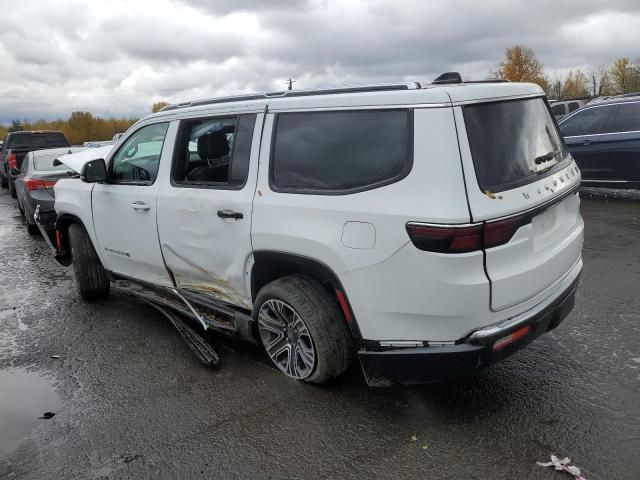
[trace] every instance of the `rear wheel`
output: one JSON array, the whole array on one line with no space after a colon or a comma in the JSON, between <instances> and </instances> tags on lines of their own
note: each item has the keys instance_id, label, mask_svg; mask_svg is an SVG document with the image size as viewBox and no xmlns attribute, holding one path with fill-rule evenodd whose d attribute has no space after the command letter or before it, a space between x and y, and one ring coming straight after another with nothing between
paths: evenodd
<instances>
[{"instance_id":1,"label":"rear wheel","mask_svg":"<svg viewBox=\"0 0 640 480\"><path fill-rule=\"evenodd\" d=\"M0 175L0 187L5 188L9 187L8 186L7 177Z\"/></svg>"},{"instance_id":2,"label":"rear wheel","mask_svg":"<svg viewBox=\"0 0 640 480\"><path fill-rule=\"evenodd\" d=\"M96 253L89 236L83 226L74 223L70 225L68 230L71 255L78 291L81 297L85 300L96 300L108 297L110 287L109 280L103 267Z\"/></svg>"},{"instance_id":3,"label":"rear wheel","mask_svg":"<svg viewBox=\"0 0 640 480\"><path fill-rule=\"evenodd\" d=\"M260 336L267 353L275 365L287 376L310 383L321 384L339 376L347 369L349 361L349 342L350 336L337 304L325 289L313 279L300 275L292 275L275 280L261 289L256 298L255 308Z\"/></svg>"}]
</instances>

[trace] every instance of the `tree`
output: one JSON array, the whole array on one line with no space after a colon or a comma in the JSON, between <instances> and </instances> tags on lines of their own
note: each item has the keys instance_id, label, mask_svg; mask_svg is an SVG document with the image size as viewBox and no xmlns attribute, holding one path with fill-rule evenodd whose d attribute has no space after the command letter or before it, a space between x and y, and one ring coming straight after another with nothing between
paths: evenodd
<instances>
[{"instance_id":1,"label":"tree","mask_svg":"<svg viewBox=\"0 0 640 480\"><path fill-rule=\"evenodd\" d=\"M543 66L541 62L535 55L532 49L522 46L517 45L506 49L504 54L504 58L497 68L493 73L494 77L515 82L531 82L540 85L546 92L549 87L548 82L544 75Z\"/></svg>"},{"instance_id":2,"label":"tree","mask_svg":"<svg viewBox=\"0 0 640 480\"><path fill-rule=\"evenodd\" d=\"M628 58L620 58L615 60L611 67L611 78L614 85L615 93L622 94L639 91L640 89L640 66L631 62Z\"/></svg>"},{"instance_id":3,"label":"tree","mask_svg":"<svg viewBox=\"0 0 640 480\"><path fill-rule=\"evenodd\" d=\"M563 92L563 98L577 98L589 96L588 80L585 74L581 70L577 69L577 70L569 72L563 83L562 94Z\"/></svg>"},{"instance_id":4,"label":"tree","mask_svg":"<svg viewBox=\"0 0 640 480\"><path fill-rule=\"evenodd\" d=\"M613 93L613 88L611 84L610 71L610 67L607 65L595 65L591 67L590 73L592 85L592 90L591 92L594 97L605 95L609 95Z\"/></svg>"},{"instance_id":5,"label":"tree","mask_svg":"<svg viewBox=\"0 0 640 480\"><path fill-rule=\"evenodd\" d=\"M159 111L166 106L170 105L169 104L168 102L160 101L155 103L154 103L152 107L152 113L155 113Z\"/></svg>"},{"instance_id":6,"label":"tree","mask_svg":"<svg viewBox=\"0 0 640 480\"><path fill-rule=\"evenodd\" d=\"M9 128L8 127L8 132L14 132L23 131L24 129L24 124L20 120L14 119L13 119Z\"/></svg>"}]
</instances>

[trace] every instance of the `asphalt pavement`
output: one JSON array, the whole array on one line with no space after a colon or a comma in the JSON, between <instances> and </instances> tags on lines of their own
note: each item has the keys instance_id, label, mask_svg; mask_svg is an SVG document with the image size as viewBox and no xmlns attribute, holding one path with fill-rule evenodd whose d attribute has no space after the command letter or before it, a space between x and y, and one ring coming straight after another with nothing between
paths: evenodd
<instances>
[{"instance_id":1,"label":"asphalt pavement","mask_svg":"<svg viewBox=\"0 0 640 480\"><path fill-rule=\"evenodd\" d=\"M640 469L640 201L583 198L582 209L586 224L583 274L574 310L561 326L495 367L463 382L442 385L375 389L367 387L356 365L341 379L328 387L315 387L289 380L271 366L260 349L208 335L223 360L219 369L207 369L199 362L170 324L154 309L119 291L107 301L88 305L76 293L71 269L59 266L50 255L42 238L29 237L14 200L2 189L0 199L0 478L39 479L128 478L275 478L563 479L572 477L535 465L553 454L570 457L588 480L639 479Z\"/></svg>"}]
</instances>

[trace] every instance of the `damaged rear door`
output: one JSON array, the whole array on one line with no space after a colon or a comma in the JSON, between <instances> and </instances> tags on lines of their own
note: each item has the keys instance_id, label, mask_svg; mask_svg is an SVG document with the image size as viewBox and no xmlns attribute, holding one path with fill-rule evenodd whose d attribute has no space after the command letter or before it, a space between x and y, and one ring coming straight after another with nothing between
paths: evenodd
<instances>
[{"instance_id":1,"label":"damaged rear door","mask_svg":"<svg viewBox=\"0 0 640 480\"><path fill-rule=\"evenodd\" d=\"M246 107L242 113L223 113L181 120L169 181L162 185L158 194L158 232L164 260L179 290L212 298L227 304L247 308L251 308L251 294L245 283L245 273L252 251L250 232L252 204L255 191L260 134L265 104Z\"/></svg>"}]
</instances>

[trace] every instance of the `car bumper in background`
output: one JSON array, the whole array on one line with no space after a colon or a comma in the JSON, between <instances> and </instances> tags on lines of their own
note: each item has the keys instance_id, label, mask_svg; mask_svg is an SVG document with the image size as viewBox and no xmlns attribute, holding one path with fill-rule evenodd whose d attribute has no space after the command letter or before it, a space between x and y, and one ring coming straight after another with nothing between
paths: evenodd
<instances>
[{"instance_id":1,"label":"car bumper in background","mask_svg":"<svg viewBox=\"0 0 640 480\"><path fill-rule=\"evenodd\" d=\"M386 386L397 383L402 384L411 384L441 382L464 377L498 362L529 344L539 336L557 327L572 310L579 278L574 279L557 297L548 303L500 324L477 330L455 344L436 346L408 347L364 347L358 353L367 384L371 386Z\"/></svg>"}]
</instances>

